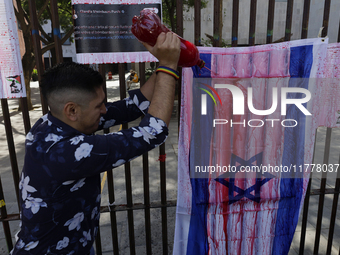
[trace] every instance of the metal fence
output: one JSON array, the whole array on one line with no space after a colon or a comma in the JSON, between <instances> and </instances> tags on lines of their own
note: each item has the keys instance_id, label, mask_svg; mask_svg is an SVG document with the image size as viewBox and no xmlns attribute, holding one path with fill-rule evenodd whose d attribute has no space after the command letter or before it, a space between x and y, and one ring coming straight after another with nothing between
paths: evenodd
<instances>
[{"instance_id":1,"label":"metal fence","mask_svg":"<svg viewBox=\"0 0 340 255\"><path fill-rule=\"evenodd\" d=\"M140 254L136 250L134 220L137 211L142 211L144 215L145 233L145 249L142 253L150 254L155 253L152 248L151 217L151 209L160 209L162 241L162 253L167 254L171 252L169 245L168 228L167 214L170 207L176 207L176 200L167 200L166 178L165 145L159 147L160 201L151 201L150 197L149 166L149 154L145 153L142 157L143 181L143 203L134 203L132 190L131 163L124 165L125 172L126 204L115 204L115 192L113 172L108 170L107 178L109 206L102 206L101 214L109 214L111 234L111 239L114 254L119 254L117 219L117 213L123 212L127 214L129 250L130 254ZM309 184L302 214L302 221L299 254L304 254L305 249L307 222L311 196L319 196L313 254L319 254L324 204L326 195L333 193L331 213L329 220L329 225L326 254L331 254L336 222L336 218L340 187L340 175L338 171L334 185L327 189L327 173L323 173L318 189L311 189L311 180ZM19 197L19 171L7 99L1 99L2 111L8 146L8 150L12 171L16 198ZM13 248L13 239L9 222L14 221L19 221L19 212L12 214L7 213L4 194L0 178L0 219L4 233L8 250ZM38 32L38 25L35 2L30 0L30 14L32 25L32 38L34 45L36 64L38 71L38 80L44 71L39 37ZM214 0L213 33L214 37L213 46L218 48L221 44L222 32L222 0ZM231 47L238 47L239 11L239 0L232 0L232 26ZM249 39L248 46L255 45L255 36L257 5L257 0L249 0L250 8ZM199 45L201 41L201 1L194 1L194 36L195 44ZM273 37L275 0L268 0L267 38L265 43L273 43ZM301 39L307 38L311 0L304 0ZM289 41L291 36L293 5L293 0L287 0L286 22L284 40ZM177 0L176 17L177 26L176 33L183 37L183 1ZM327 36L331 4L331 0L325 0L324 4L322 37ZM331 141L332 129L327 127L324 148L323 163L328 164L331 147ZM30 130L31 126L26 98L21 98L21 102L24 127L26 133ZM125 68L124 64L119 64L120 97L125 98ZM56 0L50 0L53 28L59 29L59 22ZM60 39L56 34L54 37L57 63L62 62L63 57ZM141 87L145 82L145 63L139 63ZM96 254L102 254L101 232L99 231L96 241ZM47 113L47 106L41 97L42 113ZM178 86L178 108L181 104L180 86ZM104 65L99 65L99 71L105 76L105 70ZM338 42L340 42L340 27L339 25ZM127 128L126 124L123 128Z\"/></svg>"}]
</instances>

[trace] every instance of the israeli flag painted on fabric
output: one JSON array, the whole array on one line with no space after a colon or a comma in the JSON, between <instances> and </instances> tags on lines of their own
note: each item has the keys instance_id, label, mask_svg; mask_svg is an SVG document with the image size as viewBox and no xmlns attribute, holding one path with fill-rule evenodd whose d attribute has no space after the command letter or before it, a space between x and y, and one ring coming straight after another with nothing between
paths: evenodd
<instances>
[{"instance_id":1,"label":"israeli flag painted on fabric","mask_svg":"<svg viewBox=\"0 0 340 255\"><path fill-rule=\"evenodd\" d=\"M339 99L340 70L335 68L340 65L340 44L328 44L327 40L319 38L242 48L199 48L201 58L206 62L206 68L200 69L196 67L183 69L182 100L179 146L178 193L175 237L173 254L250 254L288 254L300 213L309 179L311 168L306 166L312 162L315 134L317 126L339 127ZM236 98L230 89L222 88L220 84L230 84L237 91L241 91L244 97L244 105L236 105L241 97ZM247 168L260 169L264 166L276 167L277 172L267 172L245 173L240 170ZM270 114L256 115L249 108L249 104L258 110L274 109ZM233 114L236 107L239 111L244 107L244 114ZM282 100L286 105L286 109L282 115ZM277 101L274 101L275 87L277 91ZM302 90L310 93L293 92ZM249 88L253 90L250 98ZM235 170L228 173L227 168Z\"/></svg>"}]
</instances>

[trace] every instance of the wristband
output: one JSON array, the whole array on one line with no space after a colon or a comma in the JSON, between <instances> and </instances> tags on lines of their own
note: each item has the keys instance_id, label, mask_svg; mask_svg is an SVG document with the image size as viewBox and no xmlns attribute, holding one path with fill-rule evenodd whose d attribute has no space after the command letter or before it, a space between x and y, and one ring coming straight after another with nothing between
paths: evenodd
<instances>
[{"instance_id":1,"label":"wristband","mask_svg":"<svg viewBox=\"0 0 340 255\"><path fill-rule=\"evenodd\" d=\"M176 71L168 67L163 66L160 66L156 69L156 73L161 72L167 73L168 74L172 76L177 80L179 79L179 73Z\"/></svg>"}]
</instances>

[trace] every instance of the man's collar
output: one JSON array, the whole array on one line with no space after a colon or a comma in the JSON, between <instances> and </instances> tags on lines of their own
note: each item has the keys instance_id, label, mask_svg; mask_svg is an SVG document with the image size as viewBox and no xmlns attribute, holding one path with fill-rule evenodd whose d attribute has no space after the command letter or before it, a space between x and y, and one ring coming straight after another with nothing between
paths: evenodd
<instances>
[{"instance_id":1,"label":"man's collar","mask_svg":"<svg viewBox=\"0 0 340 255\"><path fill-rule=\"evenodd\" d=\"M56 117L54 117L50 111L49 111L47 116L48 120L52 122L52 124L56 126L62 130L64 132L73 133L82 134L84 134L79 131L75 129L69 125L62 121Z\"/></svg>"}]
</instances>

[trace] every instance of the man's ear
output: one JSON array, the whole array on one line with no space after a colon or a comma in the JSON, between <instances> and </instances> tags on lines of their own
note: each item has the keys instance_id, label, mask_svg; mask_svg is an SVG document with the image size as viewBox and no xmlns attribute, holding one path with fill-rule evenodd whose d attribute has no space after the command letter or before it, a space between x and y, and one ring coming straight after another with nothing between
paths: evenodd
<instances>
[{"instance_id":1,"label":"man's ear","mask_svg":"<svg viewBox=\"0 0 340 255\"><path fill-rule=\"evenodd\" d=\"M63 112L66 118L70 120L71 121L77 121L78 117L79 109L79 105L73 102L69 102L64 105L64 107Z\"/></svg>"}]
</instances>

